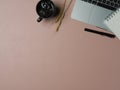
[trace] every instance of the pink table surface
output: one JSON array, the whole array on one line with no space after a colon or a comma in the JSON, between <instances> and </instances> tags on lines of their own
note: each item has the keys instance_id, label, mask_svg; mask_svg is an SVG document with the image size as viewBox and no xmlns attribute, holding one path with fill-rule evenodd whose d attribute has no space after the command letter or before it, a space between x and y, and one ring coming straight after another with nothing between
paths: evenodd
<instances>
[{"instance_id":1,"label":"pink table surface","mask_svg":"<svg viewBox=\"0 0 120 90\"><path fill-rule=\"evenodd\" d=\"M71 19L70 15L73 8L74 1L68 11L58 32L55 31L56 26L55 22L55 18L48 20L44 20L40 23L37 23L36 20L38 17L35 10L36 3L40 0L1 0L0 3L0 90L120 90L120 42L117 38L113 39L90 33L84 31L85 26L86 27L102 31L102 30L90 25L79 22ZM53 0L56 5L61 6L64 0ZM68 2L71 0L67 0L67 4Z\"/></svg>"}]
</instances>

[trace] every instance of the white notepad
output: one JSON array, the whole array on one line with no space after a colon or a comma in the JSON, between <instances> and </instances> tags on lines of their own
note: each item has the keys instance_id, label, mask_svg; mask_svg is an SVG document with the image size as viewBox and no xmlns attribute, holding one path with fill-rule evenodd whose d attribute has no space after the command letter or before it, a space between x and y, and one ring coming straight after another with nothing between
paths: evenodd
<instances>
[{"instance_id":1,"label":"white notepad","mask_svg":"<svg viewBox=\"0 0 120 90\"><path fill-rule=\"evenodd\" d=\"M119 9L112 13L107 17L106 18L104 22L104 24L117 36L120 40L120 7Z\"/></svg>"}]
</instances>

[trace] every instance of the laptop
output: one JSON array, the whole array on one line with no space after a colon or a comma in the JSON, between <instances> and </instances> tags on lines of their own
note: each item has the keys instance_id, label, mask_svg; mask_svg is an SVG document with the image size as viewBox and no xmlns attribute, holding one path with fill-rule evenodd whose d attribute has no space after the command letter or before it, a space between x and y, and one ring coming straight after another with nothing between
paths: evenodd
<instances>
[{"instance_id":1,"label":"laptop","mask_svg":"<svg viewBox=\"0 0 120 90\"><path fill-rule=\"evenodd\" d=\"M120 0L76 0L71 16L71 18L75 19L76 20L81 21L88 24L93 25L100 28L110 31L108 27L103 23L106 17L118 8L120 7Z\"/></svg>"}]
</instances>

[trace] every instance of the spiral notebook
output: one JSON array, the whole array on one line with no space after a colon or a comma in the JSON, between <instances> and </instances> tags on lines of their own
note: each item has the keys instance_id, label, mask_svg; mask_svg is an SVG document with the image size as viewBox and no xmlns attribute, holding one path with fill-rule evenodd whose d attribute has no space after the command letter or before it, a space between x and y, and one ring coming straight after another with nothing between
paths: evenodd
<instances>
[{"instance_id":1,"label":"spiral notebook","mask_svg":"<svg viewBox=\"0 0 120 90\"><path fill-rule=\"evenodd\" d=\"M120 8L118 9L114 12L107 16L104 22L104 23L116 36L117 37L120 39Z\"/></svg>"}]
</instances>

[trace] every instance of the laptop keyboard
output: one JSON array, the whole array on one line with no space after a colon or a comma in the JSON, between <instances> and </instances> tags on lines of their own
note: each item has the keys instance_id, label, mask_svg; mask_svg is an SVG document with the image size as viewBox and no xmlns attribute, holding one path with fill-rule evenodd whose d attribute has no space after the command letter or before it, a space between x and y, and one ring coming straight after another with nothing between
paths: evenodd
<instances>
[{"instance_id":1,"label":"laptop keyboard","mask_svg":"<svg viewBox=\"0 0 120 90\"><path fill-rule=\"evenodd\" d=\"M113 10L115 10L120 7L120 0L81 0L95 5L108 9Z\"/></svg>"}]
</instances>

